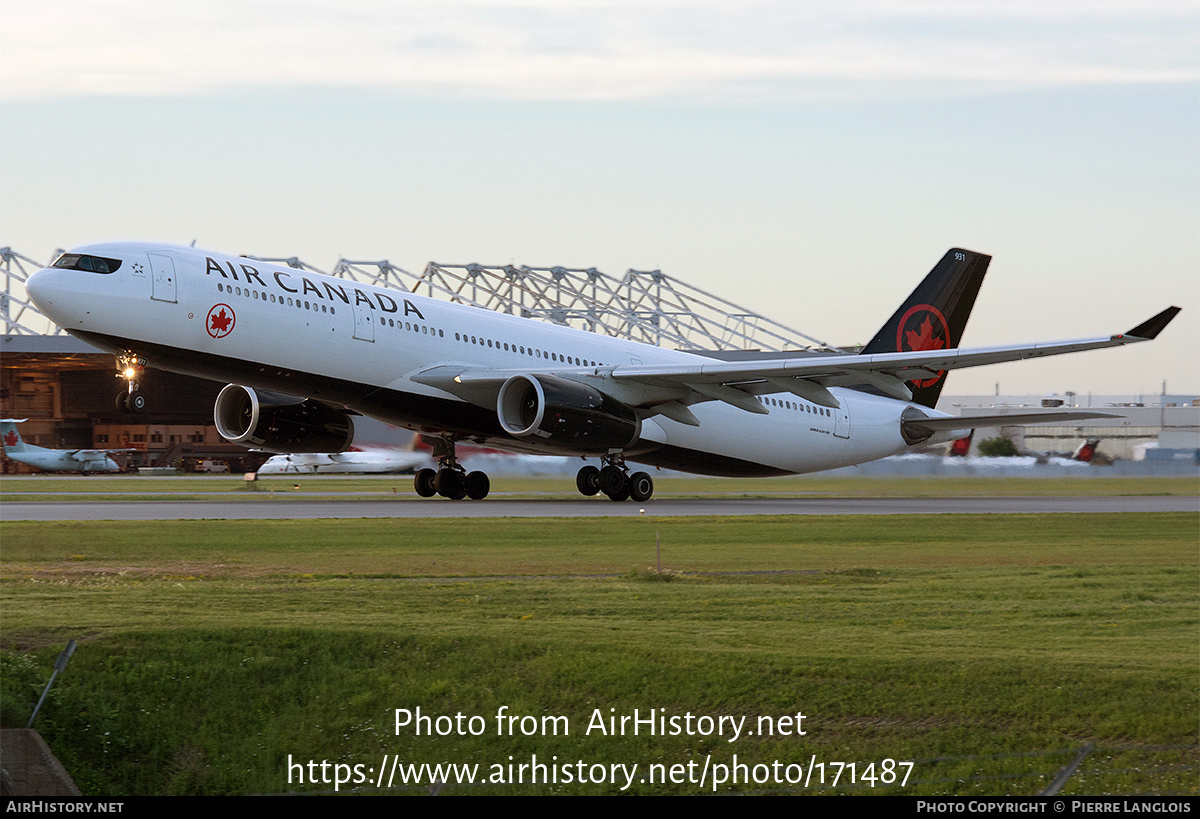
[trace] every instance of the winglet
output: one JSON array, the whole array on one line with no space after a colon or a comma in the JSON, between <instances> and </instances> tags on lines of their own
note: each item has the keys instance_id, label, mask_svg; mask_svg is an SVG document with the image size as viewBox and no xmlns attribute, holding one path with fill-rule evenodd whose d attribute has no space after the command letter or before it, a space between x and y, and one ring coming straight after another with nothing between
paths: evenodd
<instances>
[{"instance_id":1,"label":"winglet","mask_svg":"<svg viewBox=\"0 0 1200 819\"><path fill-rule=\"evenodd\" d=\"M1127 332L1125 335L1143 339L1154 340L1159 334L1181 310L1181 308L1172 306Z\"/></svg>"}]
</instances>

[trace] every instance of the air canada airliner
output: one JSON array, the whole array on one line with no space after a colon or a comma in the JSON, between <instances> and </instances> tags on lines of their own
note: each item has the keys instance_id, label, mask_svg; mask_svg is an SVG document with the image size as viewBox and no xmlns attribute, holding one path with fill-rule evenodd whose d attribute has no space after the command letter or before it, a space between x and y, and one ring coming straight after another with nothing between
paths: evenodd
<instances>
[{"instance_id":1,"label":"air canada airliner","mask_svg":"<svg viewBox=\"0 0 1200 819\"><path fill-rule=\"evenodd\" d=\"M110 456L115 452L126 452L130 450L49 449L24 442L16 426L28 419L0 419L0 441L3 445L5 455L10 459L46 471L67 472L81 472L84 476L94 472L118 472L120 468Z\"/></svg>"},{"instance_id":2,"label":"air canada airliner","mask_svg":"<svg viewBox=\"0 0 1200 819\"><path fill-rule=\"evenodd\" d=\"M92 345L114 352L128 387L118 404L131 412L146 411L138 381L146 366L227 382L213 409L219 433L235 443L280 453L336 452L351 445L354 414L417 430L433 447L441 469L422 469L415 477L415 490L423 497L484 498L491 486L487 474L462 469L454 451L458 441L516 452L599 458L602 468L585 464L576 477L580 493L644 501L654 492L649 473L629 470L629 462L708 475L765 476L804 473L857 464L966 436L973 427L1104 418L1102 413L1063 411L961 418L934 410L948 370L1153 340L1180 310L1169 308L1125 333L1075 341L967 349L958 346L991 256L952 248L861 351L807 350L733 361L645 344L195 248L145 243L114 243L75 248L29 278L27 292L40 309L62 328Z\"/></svg>"}]
</instances>

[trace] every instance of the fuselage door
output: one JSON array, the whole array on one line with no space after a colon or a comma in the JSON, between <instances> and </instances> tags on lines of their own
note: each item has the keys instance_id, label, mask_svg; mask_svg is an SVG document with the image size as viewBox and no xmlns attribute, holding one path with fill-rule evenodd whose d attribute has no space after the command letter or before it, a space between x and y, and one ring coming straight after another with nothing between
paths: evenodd
<instances>
[{"instance_id":1,"label":"fuselage door","mask_svg":"<svg viewBox=\"0 0 1200 819\"><path fill-rule=\"evenodd\" d=\"M849 403L844 397L841 401L841 406L831 410L833 414L834 422L833 435L840 438L849 439L851 435L851 424L849 410Z\"/></svg>"},{"instance_id":2,"label":"fuselage door","mask_svg":"<svg viewBox=\"0 0 1200 819\"><path fill-rule=\"evenodd\" d=\"M152 299L167 302L177 302L176 275L172 258L166 255L150 253L149 258L152 276Z\"/></svg>"},{"instance_id":3,"label":"fuselage door","mask_svg":"<svg viewBox=\"0 0 1200 819\"><path fill-rule=\"evenodd\" d=\"M354 338L373 343L375 339L374 328L374 312L370 305L357 300L353 307L354 313Z\"/></svg>"}]
</instances>

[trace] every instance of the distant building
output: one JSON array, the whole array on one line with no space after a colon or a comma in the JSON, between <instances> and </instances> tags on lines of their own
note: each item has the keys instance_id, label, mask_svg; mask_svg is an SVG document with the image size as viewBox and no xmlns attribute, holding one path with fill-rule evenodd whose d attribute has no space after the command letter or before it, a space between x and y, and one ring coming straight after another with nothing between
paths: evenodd
<instances>
[{"instance_id":1,"label":"distant building","mask_svg":"<svg viewBox=\"0 0 1200 819\"><path fill-rule=\"evenodd\" d=\"M1006 409L1016 413L1038 408L1078 408L1110 413L1117 417L1110 419L1091 419L1076 425L1040 425L1001 427L993 434L984 428L975 435L974 442L999 435L1010 438L1023 451L1072 452L1085 437L1101 439L1099 450L1109 457L1132 460L1168 458L1200 461L1200 395L1082 395L1066 393L1052 395L972 396L943 396L937 405L941 411L964 416L1004 413Z\"/></svg>"}]
</instances>

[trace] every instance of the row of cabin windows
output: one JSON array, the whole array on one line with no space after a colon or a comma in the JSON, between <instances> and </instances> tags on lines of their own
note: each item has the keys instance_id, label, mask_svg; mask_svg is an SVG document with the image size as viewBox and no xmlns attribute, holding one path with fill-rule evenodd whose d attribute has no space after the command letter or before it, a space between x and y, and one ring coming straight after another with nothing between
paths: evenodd
<instances>
[{"instance_id":1,"label":"row of cabin windows","mask_svg":"<svg viewBox=\"0 0 1200 819\"><path fill-rule=\"evenodd\" d=\"M829 417L833 414L828 408L771 398L760 399L765 403L771 406Z\"/></svg>"},{"instance_id":2,"label":"row of cabin windows","mask_svg":"<svg viewBox=\"0 0 1200 819\"><path fill-rule=\"evenodd\" d=\"M259 291L226 284L218 282L217 287L218 291L263 301L269 301L281 305L285 305L285 297L281 296L277 297L264 291ZM294 306L300 309L307 309L334 314L336 311L334 307L314 302L304 301L298 298L294 300L290 297L286 297L286 306Z\"/></svg>"},{"instance_id":3,"label":"row of cabin windows","mask_svg":"<svg viewBox=\"0 0 1200 819\"><path fill-rule=\"evenodd\" d=\"M273 294L218 282L217 287L219 292L231 293L237 295L289 306L334 314L336 313L335 307L290 297L279 296L278 298ZM400 321L389 318L380 318L381 323L385 326L444 337L444 331L423 325Z\"/></svg>"},{"instance_id":4,"label":"row of cabin windows","mask_svg":"<svg viewBox=\"0 0 1200 819\"><path fill-rule=\"evenodd\" d=\"M397 329L411 330L413 332L418 332L429 335L434 335L438 337L444 337L444 331L427 326L388 318L381 318L381 322L389 327L394 327Z\"/></svg>"},{"instance_id":5,"label":"row of cabin windows","mask_svg":"<svg viewBox=\"0 0 1200 819\"><path fill-rule=\"evenodd\" d=\"M513 352L555 362L578 366L588 366L593 367L606 365L597 362L544 350L524 347L520 345L456 333L455 340L501 350Z\"/></svg>"}]
</instances>

